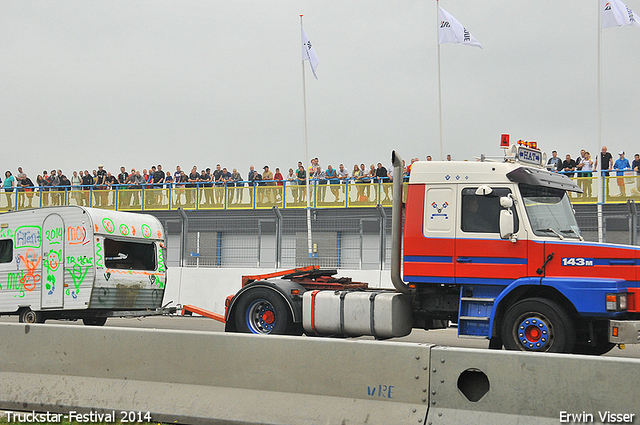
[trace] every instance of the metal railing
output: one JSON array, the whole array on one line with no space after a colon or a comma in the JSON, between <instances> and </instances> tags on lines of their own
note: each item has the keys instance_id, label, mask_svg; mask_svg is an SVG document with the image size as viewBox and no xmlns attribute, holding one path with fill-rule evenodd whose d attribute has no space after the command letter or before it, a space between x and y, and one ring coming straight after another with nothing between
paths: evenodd
<instances>
[{"instance_id":1,"label":"metal railing","mask_svg":"<svg viewBox=\"0 0 640 425\"><path fill-rule=\"evenodd\" d=\"M167 185L148 185L133 187L129 185L114 185L107 189L99 189L94 186L18 187L9 192L5 191L0 198L0 211L16 210L65 205L76 205L123 211L150 211L171 210L179 208L193 210L270 209L275 206L282 208L307 208L307 191L305 185L299 185L286 181L262 181L258 182L239 182L226 184L204 183L193 183L180 187L175 184ZM324 181L312 181L309 187L309 200L311 208L345 208L391 206L392 200L392 183L387 179L375 179L370 182L347 181L335 184Z\"/></svg>"},{"instance_id":2,"label":"metal railing","mask_svg":"<svg viewBox=\"0 0 640 425\"><path fill-rule=\"evenodd\" d=\"M127 185L114 185L109 189L98 189L94 186L21 187L0 193L0 212L63 205L76 205L123 211L152 211L173 210L179 208L190 210L227 210L270 209L275 206L282 209L293 208L306 208L307 187L287 181L262 181L258 182L239 182L226 184L210 183L194 183L181 187L175 185L146 185L134 187ZM381 178L366 182L347 180L338 184L315 180L309 185L309 200L311 208L373 208L378 206L391 207L393 198L393 184L389 179ZM622 204L630 200L640 201L640 175L609 175L600 179L603 194L603 204ZM571 201L576 204L598 204L598 178L584 172L567 172L585 193L569 193Z\"/></svg>"}]
</instances>

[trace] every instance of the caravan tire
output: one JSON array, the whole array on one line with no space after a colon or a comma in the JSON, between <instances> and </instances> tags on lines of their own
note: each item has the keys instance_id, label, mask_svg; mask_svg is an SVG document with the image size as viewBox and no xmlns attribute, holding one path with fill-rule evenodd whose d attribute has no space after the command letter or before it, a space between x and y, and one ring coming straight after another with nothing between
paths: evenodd
<instances>
[{"instance_id":1,"label":"caravan tire","mask_svg":"<svg viewBox=\"0 0 640 425\"><path fill-rule=\"evenodd\" d=\"M26 323L30 324L37 323L44 323L44 318L41 312L34 311L29 308L23 308L19 313L19 323Z\"/></svg>"}]
</instances>

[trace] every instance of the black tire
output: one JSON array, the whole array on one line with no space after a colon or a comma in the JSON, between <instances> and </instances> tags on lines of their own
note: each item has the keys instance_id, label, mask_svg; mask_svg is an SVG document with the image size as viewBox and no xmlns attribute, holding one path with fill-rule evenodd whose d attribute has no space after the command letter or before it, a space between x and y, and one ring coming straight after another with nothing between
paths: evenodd
<instances>
[{"instance_id":1,"label":"black tire","mask_svg":"<svg viewBox=\"0 0 640 425\"><path fill-rule=\"evenodd\" d=\"M511 307L504 316L501 333L502 342L507 350L514 350L540 352L571 353L575 343L576 334L574 325L572 320L562 307L553 301L541 298L533 298L520 301Z\"/></svg>"},{"instance_id":2,"label":"black tire","mask_svg":"<svg viewBox=\"0 0 640 425\"><path fill-rule=\"evenodd\" d=\"M45 319L41 312L31 310L30 308L23 308L19 313L19 322L22 323L32 324L37 323L44 323Z\"/></svg>"},{"instance_id":3,"label":"black tire","mask_svg":"<svg viewBox=\"0 0 640 425\"><path fill-rule=\"evenodd\" d=\"M236 331L243 333L266 334L276 334L280 335L293 333L292 332L295 327L289 307L282 296L269 289L263 288L256 288L248 291L242 295L235 309L234 317L236 324Z\"/></svg>"},{"instance_id":4,"label":"black tire","mask_svg":"<svg viewBox=\"0 0 640 425\"><path fill-rule=\"evenodd\" d=\"M83 319L82 317L83 324L87 326L102 326L106 323L107 319L107 317L84 317Z\"/></svg>"}]
</instances>

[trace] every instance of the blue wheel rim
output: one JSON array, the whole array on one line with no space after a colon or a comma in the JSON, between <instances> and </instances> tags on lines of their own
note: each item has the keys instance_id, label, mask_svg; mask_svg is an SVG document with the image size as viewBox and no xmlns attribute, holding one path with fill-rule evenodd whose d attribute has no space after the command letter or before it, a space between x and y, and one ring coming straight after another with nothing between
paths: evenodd
<instances>
[{"instance_id":1,"label":"blue wheel rim","mask_svg":"<svg viewBox=\"0 0 640 425\"><path fill-rule=\"evenodd\" d=\"M549 327L545 320L544 320L539 317L531 316L523 319L518 326L517 335L520 343L525 348L529 350L545 350L550 343L549 339L551 334Z\"/></svg>"},{"instance_id":2,"label":"blue wheel rim","mask_svg":"<svg viewBox=\"0 0 640 425\"><path fill-rule=\"evenodd\" d=\"M275 309L269 301L263 299L259 299L254 301L248 306L246 314L246 324L251 333L258 334L268 334L273 331L277 322L277 318Z\"/></svg>"}]
</instances>

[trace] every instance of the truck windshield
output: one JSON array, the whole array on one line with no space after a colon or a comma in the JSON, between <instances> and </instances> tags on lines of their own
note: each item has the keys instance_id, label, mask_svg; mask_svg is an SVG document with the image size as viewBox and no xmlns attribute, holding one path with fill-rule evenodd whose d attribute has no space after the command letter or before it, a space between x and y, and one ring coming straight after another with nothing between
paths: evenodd
<instances>
[{"instance_id":1,"label":"truck windshield","mask_svg":"<svg viewBox=\"0 0 640 425\"><path fill-rule=\"evenodd\" d=\"M580 232L572 208L565 190L520 184L520 191L524 201L524 205L535 236L556 236L561 239L566 238L580 238Z\"/></svg>"}]
</instances>

